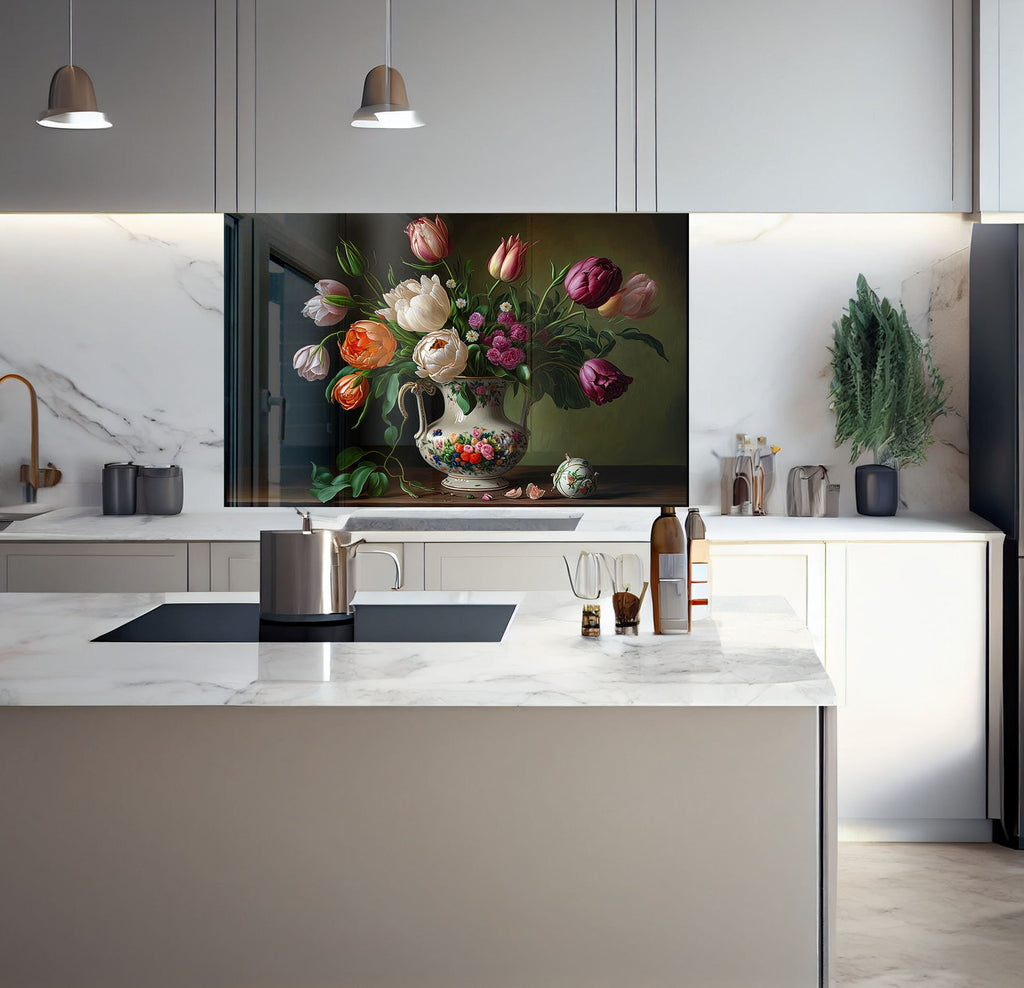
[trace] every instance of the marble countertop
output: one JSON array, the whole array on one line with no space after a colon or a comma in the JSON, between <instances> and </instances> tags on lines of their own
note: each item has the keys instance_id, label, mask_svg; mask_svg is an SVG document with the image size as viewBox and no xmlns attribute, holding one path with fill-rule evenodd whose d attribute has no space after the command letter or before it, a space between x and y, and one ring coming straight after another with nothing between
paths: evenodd
<instances>
[{"instance_id":1,"label":"marble countertop","mask_svg":"<svg viewBox=\"0 0 1024 988\"><path fill-rule=\"evenodd\" d=\"M354 605L395 602L516 603L517 609L501 643L374 643L296 644L264 643L192 644L91 642L96 637L167 601L257 601L255 594L0 594L0 622L5 632L0 651L0 705L62 706L211 705L303 706L819 706L835 704L835 691L804 627L778 598L718 598L713 617L696 623L692 635L623 637L614 634L610 601L603 601L603 635L591 640L580 636L581 603L569 594L484 592L361 592ZM649 599L645 601L641 627L650 628Z\"/></svg>"},{"instance_id":2,"label":"marble countertop","mask_svg":"<svg viewBox=\"0 0 1024 988\"><path fill-rule=\"evenodd\" d=\"M557 507L513 508L352 509L312 509L315 527L347 530L373 541L489 542L522 541L570 542L593 541L647 541L657 508L585 508L567 501ZM59 508L45 514L15 522L0 533L0 542L33 541L190 541L257 542L263 529L291 529L299 527L298 515L291 508L235 508L212 512L163 516L103 516L99 508ZM837 518L729 517L703 512L710 540L723 542L922 541L1002 540L1001 532L974 514L901 514L883 519L856 515Z\"/></svg>"}]
</instances>

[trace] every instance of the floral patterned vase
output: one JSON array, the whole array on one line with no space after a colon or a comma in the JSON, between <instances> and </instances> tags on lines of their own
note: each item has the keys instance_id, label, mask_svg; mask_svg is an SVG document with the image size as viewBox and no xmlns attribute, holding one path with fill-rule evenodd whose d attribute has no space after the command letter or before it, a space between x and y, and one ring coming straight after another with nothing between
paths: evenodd
<instances>
[{"instance_id":1,"label":"floral patterned vase","mask_svg":"<svg viewBox=\"0 0 1024 988\"><path fill-rule=\"evenodd\" d=\"M416 445L427 464L446 474L441 486L458 491L484 491L501 489L509 485L503 476L520 462L527 450L528 432L524 424L516 424L504 412L504 401L509 381L493 377L475 378L462 377L440 386L425 382L405 385L416 394L421 427L415 437ZM439 386L446 404L442 416L425 426L422 393L434 393Z\"/></svg>"}]
</instances>

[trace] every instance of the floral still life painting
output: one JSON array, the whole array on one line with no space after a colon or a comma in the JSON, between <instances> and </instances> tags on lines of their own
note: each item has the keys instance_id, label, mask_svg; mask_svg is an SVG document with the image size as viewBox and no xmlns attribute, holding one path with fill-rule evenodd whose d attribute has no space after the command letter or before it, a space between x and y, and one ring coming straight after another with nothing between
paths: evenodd
<instances>
[{"instance_id":1,"label":"floral still life painting","mask_svg":"<svg viewBox=\"0 0 1024 988\"><path fill-rule=\"evenodd\" d=\"M322 503L402 497L409 503L429 495L475 497L533 484L545 471L549 482L558 459L547 452L568 444L586 450L591 461L623 468L617 503L647 503L646 490L658 470L685 488L686 429L685 410L686 374L685 261L685 216L658 217L643 230L587 238L587 225L575 217L497 217L488 243L488 216L376 216L374 230L391 221L384 235L362 237L355 222L335 246L338 272L325 272L301 312L309 321L309 342L293 353L293 372L323 391L324 400L345 411L346 430L333 463L313 463L310 494ZM628 217L610 216L587 220L604 228ZM369 417L380 423L366 432Z\"/></svg>"}]
</instances>

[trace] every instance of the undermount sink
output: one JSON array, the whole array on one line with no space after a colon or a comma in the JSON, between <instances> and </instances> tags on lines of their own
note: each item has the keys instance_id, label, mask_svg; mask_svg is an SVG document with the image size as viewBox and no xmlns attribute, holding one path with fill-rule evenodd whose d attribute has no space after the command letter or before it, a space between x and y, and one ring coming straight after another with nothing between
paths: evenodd
<instances>
[{"instance_id":1,"label":"undermount sink","mask_svg":"<svg viewBox=\"0 0 1024 988\"><path fill-rule=\"evenodd\" d=\"M38 516L55 510L55 505L43 505L36 503L17 503L0 507L0 522L13 522Z\"/></svg>"},{"instance_id":2,"label":"undermount sink","mask_svg":"<svg viewBox=\"0 0 1024 988\"><path fill-rule=\"evenodd\" d=\"M378 514L358 514L350 516L342 527L344 531L372 532L383 531L575 531L583 514L554 513L544 509L510 511L506 509L493 511L481 508L455 514L449 513L447 509L409 513L396 508L393 512Z\"/></svg>"},{"instance_id":3,"label":"undermount sink","mask_svg":"<svg viewBox=\"0 0 1024 988\"><path fill-rule=\"evenodd\" d=\"M258 603L236 602L206 602L202 603L166 603L94 639L98 642L352 642L500 642L515 610L515 604L357 604L354 615L320 617L284 622L261 622Z\"/></svg>"}]
</instances>

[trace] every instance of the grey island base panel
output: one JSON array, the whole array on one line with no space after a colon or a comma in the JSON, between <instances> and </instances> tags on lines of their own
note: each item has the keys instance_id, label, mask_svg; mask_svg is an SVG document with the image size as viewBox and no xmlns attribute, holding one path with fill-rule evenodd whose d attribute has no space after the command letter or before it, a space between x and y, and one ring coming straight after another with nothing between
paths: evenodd
<instances>
[{"instance_id":1,"label":"grey island base panel","mask_svg":"<svg viewBox=\"0 0 1024 988\"><path fill-rule=\"evenodd\" d=\"M348 984L392 988L522 988L526 984L579 988L756 986L760 988L811 988L822 984L828 836L822 724L833 712L814 707L270 708L215 707L11 708L0 710L0 751L23 753L0 761L0 789L5 795L5 840L0 843L0 948L7 983L60 986Z\"/></svg>"}]
</instances>

